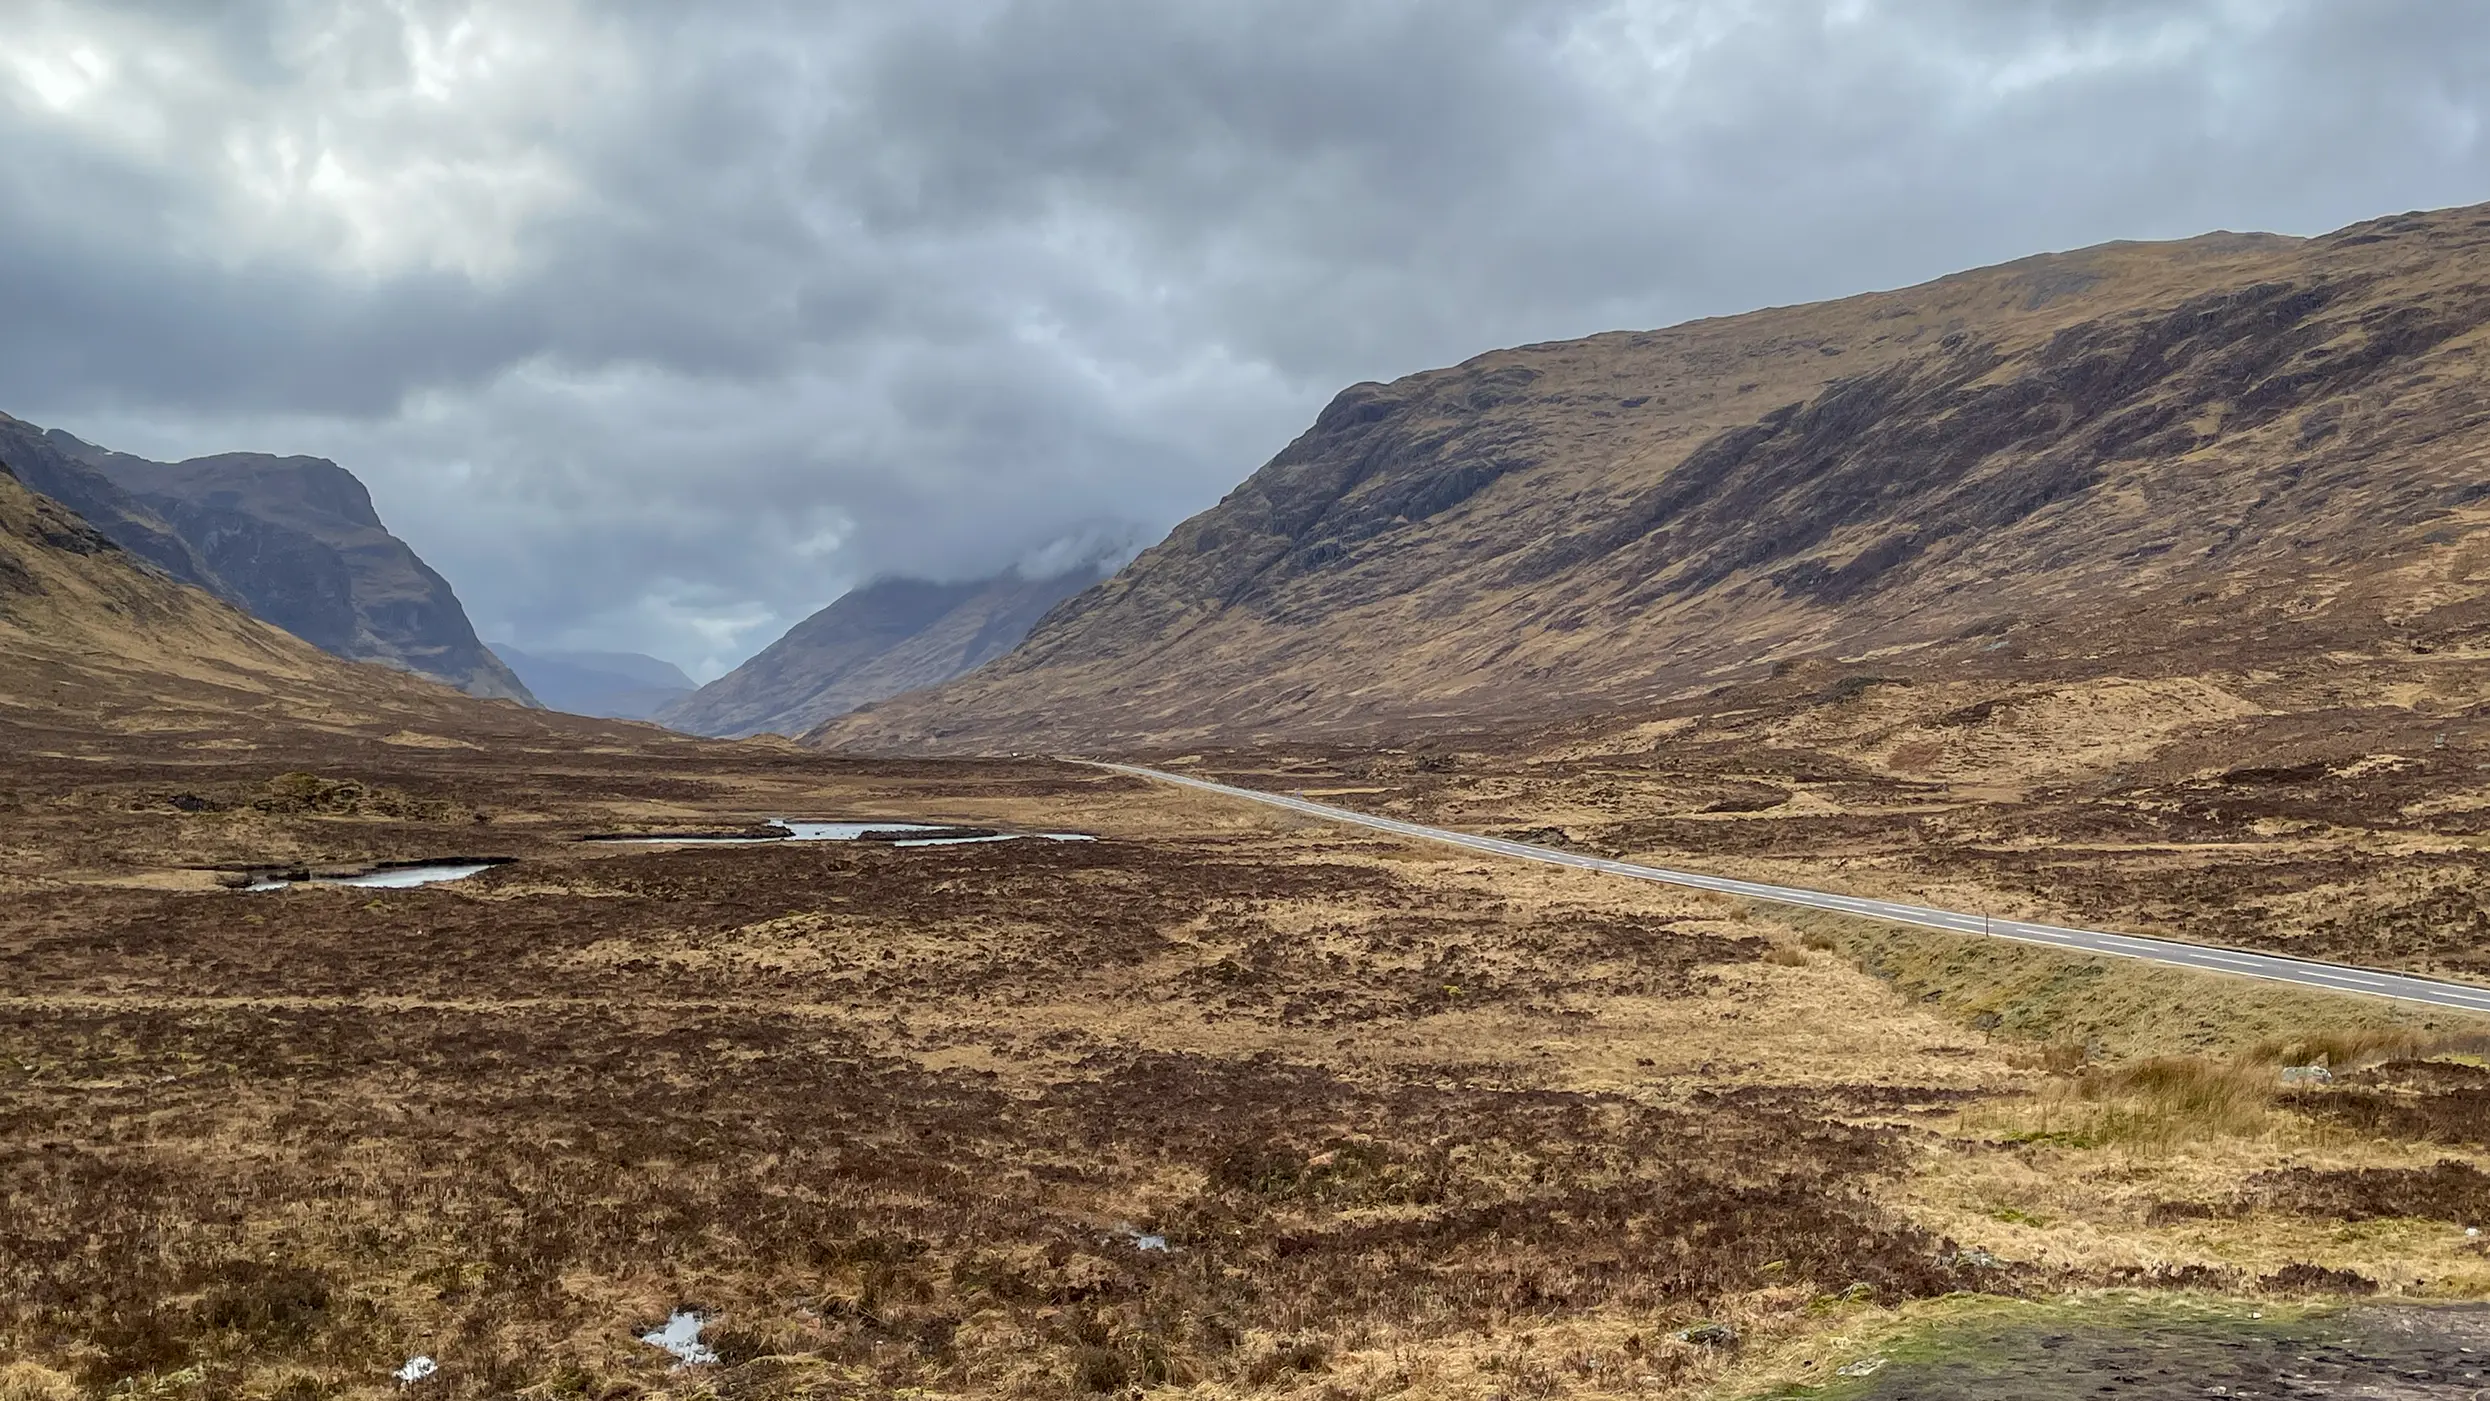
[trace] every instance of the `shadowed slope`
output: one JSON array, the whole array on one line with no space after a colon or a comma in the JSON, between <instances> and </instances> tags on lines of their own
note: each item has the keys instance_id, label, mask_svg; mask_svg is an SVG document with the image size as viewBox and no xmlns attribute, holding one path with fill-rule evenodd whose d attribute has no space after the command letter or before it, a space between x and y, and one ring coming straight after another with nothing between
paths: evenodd
<instances>
[{"instance_id":1,"label":"shadowed slope","mask_svg":"<svg viewBox=\"0 0 2490 1401\"><path fill-rule=\"evenodd\" d=\"M199 589L168 577L115 544L81 517L0 469L0 751L21 757L120 752L141 735L160 746L192 733L203 750L251 750L273 735L297 746L320 735L386 737L390 744L464 744L472 737L541 738L558 732L567 743L589 743L615 735L615 728L476 699L403 671L342 660Z\"/></svg>"},{"instance_id":2,"label":"shadowed slope","mask_svg":"<svg viewBox=\"0 0 2490 1401\"><path fill-rule=\"evenodd\" d=\"M25 486L62 504L113 541L173 577L238 602L195 547L158 513L97 469L79 450L88 446L64 434L55 434L0 412L0 459Z\"/></svg>"},{"instance_id":3,"label":"shadowed slope","mask_svg":"<svg viewBox=\"0 0 2490 1401\"><path fill-rule=\"evenodd\" d=\"M518 678L478 640L450 584L383 525L362 482L327 459L237 453L164 464L104 451L56 433L71 449L164 520L194 546L233 598L263 618L340 656L381 663L435 676L480 697L533 700Z\"/></svg>"}]
</instances>

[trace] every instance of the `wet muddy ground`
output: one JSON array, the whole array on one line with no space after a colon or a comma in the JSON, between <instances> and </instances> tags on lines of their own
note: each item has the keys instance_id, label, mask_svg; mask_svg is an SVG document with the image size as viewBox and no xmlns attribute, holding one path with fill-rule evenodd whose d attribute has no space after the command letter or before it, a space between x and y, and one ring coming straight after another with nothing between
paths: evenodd
<instances>
[{"instance_id":1,"label":"wet muddy ground","mask_svg":"<svg viewBox=\"0 0 2490 1401\"><path fill-rule=\"evenodd\" d=\"M2257 1317L2244 1310L2177 1311L2112 1308L2089 1320L2079 1309L2050 1310L2051 1317L1947 1328L1895 1348L1890 1357L1852 1363L1851 1370L1870 1374L1776 1392L1782 1398L1816 1397L1826 1401L2148 1401L2373 1399L2377 1401L2470 1401L2490 1388L2490 1305L2362 1306L2327 1312Z\"/></svg>"}]
</instances>

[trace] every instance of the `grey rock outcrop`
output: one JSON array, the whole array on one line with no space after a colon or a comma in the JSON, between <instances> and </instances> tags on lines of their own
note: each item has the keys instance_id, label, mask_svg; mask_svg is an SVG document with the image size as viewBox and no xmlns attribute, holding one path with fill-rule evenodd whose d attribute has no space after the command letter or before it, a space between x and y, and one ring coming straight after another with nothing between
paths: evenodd
<instances>
[{"instance_id":1,"label":"grey rock outcrop","mask_svg":"<svg viewBox=\"0 0 2490 1401\"><path fill-rule=\"evenodd\" d=\"M93 527L138 558L178 580L206 590L232 603L241 603L207 565L200 553L161 517L68 447L69 443L92 454L95 450L67 434L52 433L0 412L0 459L23 484L69 508Z\"/></svg>"}]
</instances>

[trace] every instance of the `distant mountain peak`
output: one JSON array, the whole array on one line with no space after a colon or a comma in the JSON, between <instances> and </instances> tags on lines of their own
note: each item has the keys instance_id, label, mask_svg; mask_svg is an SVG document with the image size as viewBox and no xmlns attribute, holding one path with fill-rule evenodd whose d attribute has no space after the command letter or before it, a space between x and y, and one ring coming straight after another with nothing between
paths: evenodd
<instances>
[{"instance_id":1,"label":"distant mountain peak","mask_svg":"<svg viewBox=\"0 0 2490 1401\"><path fill-rule=\"evenodd\" d=\"M1128 538L1099 532L1040 550L990 578L955 583L888 575L858 586L801 622L768 649L656 716L661 723L696 733L735 737L761 733L799 735L860 706L956 677L1010 651L1055 607L1104 578Z\"/></svg>"}]
</instances>

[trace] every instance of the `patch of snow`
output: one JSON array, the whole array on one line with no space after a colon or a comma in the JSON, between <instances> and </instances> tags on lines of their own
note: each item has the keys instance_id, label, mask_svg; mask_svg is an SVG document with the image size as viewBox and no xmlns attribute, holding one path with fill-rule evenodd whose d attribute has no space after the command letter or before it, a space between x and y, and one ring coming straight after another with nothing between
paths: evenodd
<instances>
[{"instance_id":1,"label":"patch of snow","mask_svg":"<svg viewBox=\"0 0 2490 1401\"><path fill-rule=\"evenodd\" d=\"M437 1364L429 1355L418 1355L411 1358L393 1374L401 1385L409 1385L427 1378L437 1371Z\"/></svg>"},{"instance_id":2,"label":"patch of snow","mask_svg":"<svg viewBox=\"0 0 2490 1401\"><path fill-rule=\"evenodd\" d=\"M663 1327L641 1335L640 1341L667 1351L677 1357L677 1367L707 1364L718 1361L718 1354L700 1341L700 1334L707 1320L702 1314L691 1310L677 1309Z\"/></svg>"}]
</instances>

